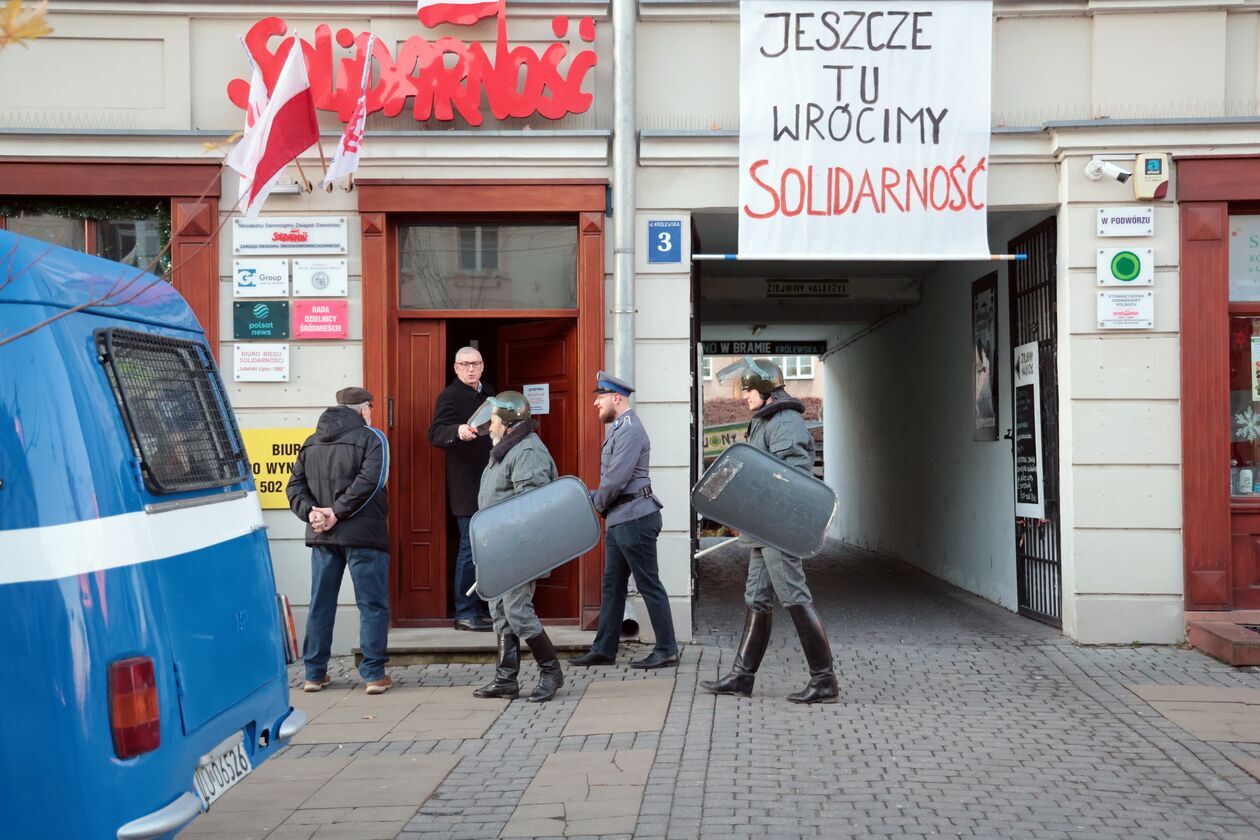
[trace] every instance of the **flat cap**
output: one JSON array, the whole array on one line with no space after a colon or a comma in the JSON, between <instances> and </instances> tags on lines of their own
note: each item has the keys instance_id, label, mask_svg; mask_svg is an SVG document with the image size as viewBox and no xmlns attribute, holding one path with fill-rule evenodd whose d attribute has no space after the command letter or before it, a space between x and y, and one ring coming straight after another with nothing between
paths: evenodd
<instances>
[{"instance_id":1,"label":"flat cap","mask_svg":"<svg viewBox=\"0 0 1260 840\"><path fill-rule=\"evenodd\" d=\"M635 390L633 386L603 371L599 371L597 375L597 385L592 393L599 394L614 393L629 397Z\"/></svg>"},{"instance_id":2,"label":"flat cap","mask_svg":"<svg viewBox=\"0 0 1260 840\"><path fill-rule=\"evenodd\" d=\"M370 403L374 401L373 395L368 391L361 387L353 386L339 390L336 394L336 401L338 405L358 405L364 403Z\"/></svg>"}]
</instances>

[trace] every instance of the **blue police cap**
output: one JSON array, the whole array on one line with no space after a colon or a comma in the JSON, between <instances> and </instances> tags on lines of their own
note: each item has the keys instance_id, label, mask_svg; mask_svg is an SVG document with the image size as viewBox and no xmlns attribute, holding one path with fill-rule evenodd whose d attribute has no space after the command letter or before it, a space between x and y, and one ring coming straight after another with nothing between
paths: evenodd
<instances>
[{"instance_id":1,"label":"blue police cap","mask_svg":"<svg viewBox=\"0 0 1260 840\"><path fill-rule=\"evenodd\" d=\"M599 371L597 375L597 386L592 393L599 394L614 393L629 397L635 389L630 385L619 379L603 371Z\"/></svg>"}]
</instances>

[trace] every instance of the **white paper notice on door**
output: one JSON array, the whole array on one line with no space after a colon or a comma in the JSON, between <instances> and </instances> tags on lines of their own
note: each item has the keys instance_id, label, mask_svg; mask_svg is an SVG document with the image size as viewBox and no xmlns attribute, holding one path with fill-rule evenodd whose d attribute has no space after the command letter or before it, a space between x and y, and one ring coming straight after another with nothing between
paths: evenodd
<instances>
[{"instance_id":1,"label":"white paper notice on door","mask_svg":"<svg viewBox=\"0 0 1260 840\"><path fill-rule=\"evenodd\" d=\"M523 386L523 394L530 406L531 415L549 414L549 383L540 384L527 384Z\"/></svg>"}]
</instances>

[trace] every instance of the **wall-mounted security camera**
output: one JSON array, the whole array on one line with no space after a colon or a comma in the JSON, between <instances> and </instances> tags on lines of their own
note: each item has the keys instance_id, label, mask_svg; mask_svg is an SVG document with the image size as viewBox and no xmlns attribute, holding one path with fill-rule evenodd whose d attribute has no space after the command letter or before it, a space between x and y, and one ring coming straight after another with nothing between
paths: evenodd
<instances>
[{"instance_id":1,"label":"wall-mounted security camera","mask_svg":"<svg viewBox=\"0 0 1260 840\"><path fill-rule=\"evenodd\" d=\"M1132 172L1120 167L1109 161L1093 158L1085 165L1085 176L1092 180L1099 180L1108 178L1124 184L1132 177Z\"/></svg>"}]
</instances>

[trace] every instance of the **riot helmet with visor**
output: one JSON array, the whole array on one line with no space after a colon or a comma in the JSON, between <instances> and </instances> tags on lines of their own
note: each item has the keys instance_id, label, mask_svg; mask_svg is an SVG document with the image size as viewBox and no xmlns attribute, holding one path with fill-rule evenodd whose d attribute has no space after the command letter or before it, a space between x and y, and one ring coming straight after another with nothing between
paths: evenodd
<instances>
[{"instance_id":1,"label":"riot helmet with visor","mask_svg":"<svg viewBox=\"0 0 1260 840\"><path fill-rule=\"evenodd\" d=\"M747 356L729 365L718 372L717 378L720 383L727 383L739 377L742 390L755 390L764 398L769 398L774 391L784 387L784 378L780 367L768 358L754 359Z\"/></svg>"},{"instance_id":2,"label":"riot helmet with visor","mask_svg":"<svg viewBox=\"0 0 1260 840\"><path fill-rule=\"evenodd\" d=\"M484 436L489 433L489 424L492 416L497 415L505 427L509 428L518 423L530 418L530 409L528 401L519 391L503 391L496 395L488 397L466 423L476 430L478 435Z\"/></svg>"}]
</instances>

